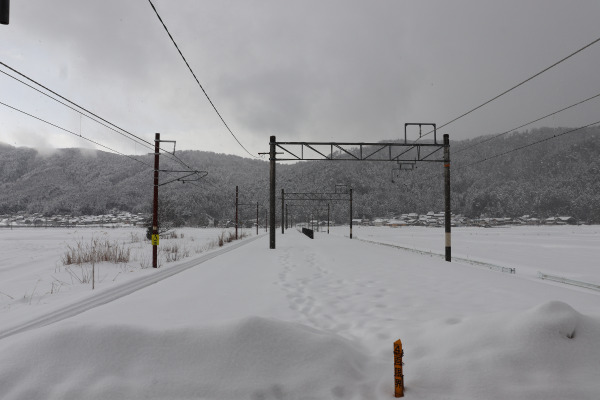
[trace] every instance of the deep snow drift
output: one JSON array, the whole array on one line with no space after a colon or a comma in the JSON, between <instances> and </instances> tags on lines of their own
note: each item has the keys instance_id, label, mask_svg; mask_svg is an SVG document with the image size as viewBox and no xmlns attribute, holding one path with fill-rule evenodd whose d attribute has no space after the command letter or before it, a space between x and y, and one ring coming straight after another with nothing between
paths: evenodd
<instances>
[{"instance_id":1,"label":"deep snow drift","mask_svg":"<svg viewBox=\"0 0 600 400\"><path fill-rule=\"evenodd\" d=\"M350 397L361 390L361 380L365 379L368 358L363 350L341 337L293 323L252 317L218 327L153 330L124 325L112 326L67 324L63 328L31 336L28 342L13 346L3 347L3 364L13 366L0 379L6 398L30 398L128 399L214 398L222 399L251 398L334 398Z\"/></svg>"},{"instance_id":2,"label":"deep snow drift","mask_svg":"<svg viewBox=\"0 0 600 400\"><path fill-rule=\"evenodd\" d=\"M59 322L0 340L0 388L3 399L160 399L393 399L392 342L401 337L405 350L406 399L600 399L600 293L538 280L528 275L509 275L467 265L320 233L312 240L292 230L277 236L277 250L269 250L267 236L120 299ZM534 252L522 261L530 265L537 263ZM496 257L506 250L498 247Z\"/></svg>"}]
</instances>

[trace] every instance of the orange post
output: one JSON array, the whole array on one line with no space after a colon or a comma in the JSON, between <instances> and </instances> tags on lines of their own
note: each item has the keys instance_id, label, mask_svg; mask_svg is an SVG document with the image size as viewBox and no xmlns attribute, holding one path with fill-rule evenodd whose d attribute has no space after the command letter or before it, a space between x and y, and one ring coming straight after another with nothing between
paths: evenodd
<instances>
[{"instance_id":1,"label":"orange post","mask_svg":"<svg viewBox=\"0 0 600 400\"><path fill-rule=\"evenodd\" d=\"M403 354L402 343L400 339L394 342L394 376L395 398L404 397L404 387L403 364L402 360Z\"/></svg>"}]
</instances>

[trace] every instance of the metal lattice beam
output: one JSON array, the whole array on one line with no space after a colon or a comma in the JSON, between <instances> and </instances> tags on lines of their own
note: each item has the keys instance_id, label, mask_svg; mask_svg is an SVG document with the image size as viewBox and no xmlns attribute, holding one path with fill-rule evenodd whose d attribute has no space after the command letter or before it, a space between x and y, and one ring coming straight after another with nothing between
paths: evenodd
<instances>
[{"instance_id":1,"label":"metal lattice beam","mask_svg":"<svg viewBox=\"0 0 600 400\"><path fill-rule=\"evenodd\" d=\"M283 151L276 155L275 161L374 161L387 162L391 161L410 162L444 162L442 151L445 145L436 143L395 143L333 142L275 142L276 147Z\"/></svg>"},{"instance_id":2,"label":"metal lattice beam","mask_svg":"<svg viewBox=\"0 0 600 400\"><path fill-rule=\"evenodd\" d=\"M296 193L284 192L284 200L287 201L349 201L350 197L350 193Z\"/></svg>"}]
</instances>

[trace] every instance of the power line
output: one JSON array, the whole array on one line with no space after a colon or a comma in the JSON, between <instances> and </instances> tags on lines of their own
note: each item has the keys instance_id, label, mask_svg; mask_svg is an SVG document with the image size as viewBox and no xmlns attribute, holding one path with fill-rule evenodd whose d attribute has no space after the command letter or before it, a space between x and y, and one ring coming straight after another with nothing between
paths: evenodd
<instances>
[{"instance_id":1,"label":"power line","mask_svg":"<svg viewBox=\"0 0 600 400\"><path fill-rule=\"evenodd\" d=\"M478 164L498 157L503 156L516 151L521 150L558 137L574 132L578 131L583 129L600 123L600 120L581 127L577 128L558 134L552 136L529 144L515 148L511 150L498 154L482 159L467 165L464 167L470 167Z\"/></svg>"},{"instance_id":2,"label":"power line","mask_svg":"<svg viewBox=\"0 0 600 400\"><path fill-rule=\"evenodd\" d=\"M458 154L465 151L482 144L492 140L521 128L539 121L546 118L554 115L571 108L598 97L600 97L600 93L574 104L554 112L546 115L537 119L509 130L493 136L482 141L474 144L466 148L458 150L453 154Z\"/></svg>"},{"instance_id":3,"label":"power line","mask_svg":"<svg viewBox=\"0 0 600 400\"><path fill-rule=\"evenodd\" d=\"M589 47L600 41L600 38L598 38L593 41L553 64L539 72L519 83L489 100L478 106L466 112L446 123L436 128L439 130L444 127L481 108L497 99L515 89L530 81L540 75L546 72L556 66ZM433 130L421 136L423 137L428 135L433 132Z\"/></svg>"},{"instance_id":4,"label":"power line","mask_svg":"<svg viewBox=\"0 0 600 400\"><path fill-rule=\"evenodd\" d=\"M149 164L125 154L111 148L91 139L81 135L55 124L34 115L26 112L15 107L9 105L0 101L0 104L11 109L16 111L47 124L61 130L88 141L94 144L102 147L110 151L127 157L137 162L153 168L152 165Z\"/></svg>"},{"instance_id":5,"label":"power line","mask_svg":"<svg viewBox=\"0 0 600 400\"><path fill-rule=\"evenodd\" d=\"M34 83L40 87L71 104L106 123L111 125L118 129L135 138L141 141L153 146L153 144L148 141L143 139L108 121L92 112L52 90L24 74L9 66L3 62L0 61L0 64L21 76Z\"/></svg>"},{"instance_id":6,"label":"power line","mask_svg":"<svg viewBox=\"0 0 600 400\"><path fill-rule=\"evenodd\" d=\"M13 110L21 113L44 123L80 138L106 149L112 152L126 157L132 160L154 169L154 166L150 164L123 153L110 147L109 147L82 135L74 132L55 124L34 115L0 101L0 105L2 105ZM193 182L194 181L187 181L198 187L201 187ZM176 176L166 171L162 171L167 173L169 175ZM197 172L195 169L190 172Z\"/></svg>"},{"instance_id":7,"label":"power line","mask_svg":"<svg viewBox=\"0 0 600 400\"><path fill-rule=\"evenodd\" d=\"M11 75L4 71L0 70L0 72L13 79L25 85L47 97L78 113L107 128L132 141L145 147L153 150L153 146L150 146L149 142L144 141L140 142L133 139L105 123L97 120L93 118L86 114L84 114L79 110L55 98L35 87ZM2 65L6 66L5 64L0 62Z\"/></svg>"},{"instance_id":8,"label":"power line","mask_svg":"<svg viewBox=\"0 0 600 400\"><path fill-rule=\"evenodd\" d=\"M175 47L191 73L196 81L198 85L213 108L219 117L226 128L233 137L237 142L250 156L254 158L258 158L249 152L242 144L230 128L216 107L199 81L199 80L185 57L169 31L151 0L148 0L151 6Z\"/></svg>"},{"instance_id":9,"label":"power line","mask_svg":"<svg viewBox=\"0 0 600 400\"><path fill-rule=\"evenodd\" d=\"M0 64L26 79L67 102L100 120L106 123L132 137L128 138L136 143L144 146L154 151L154 144L112 123L72 101L43 85L30 77L0 61ZM0 70L4 74L33 89L55 101L77 112L81 115L85 115L79 111L55 98L5 72ZM174 158L181 164L192 171L195 170L180 159L180 158L159 147L159 149L163 151L170 156L167 158ZM85 116L127 138L124 134L92 118L88 115ZM148 145L143 144L133 139L134 138Z\"/></svg>"}]
</instances>

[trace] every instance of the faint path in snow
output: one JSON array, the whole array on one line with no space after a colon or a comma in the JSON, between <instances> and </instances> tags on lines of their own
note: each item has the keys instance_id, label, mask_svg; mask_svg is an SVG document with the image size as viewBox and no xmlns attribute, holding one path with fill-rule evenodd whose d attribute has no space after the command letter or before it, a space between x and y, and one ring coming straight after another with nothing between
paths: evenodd
<instances>
[{"instance_id":1,"label":"faint path in snow","mask_svg":"<svg viewBox=\"0 0 600 400\"><path fill-rule=\"evenodd\" d=\"M381 340L389 339L389 332L383 328L389 323L389 318L385 315L389 306L384 299L389 289L386 287L388 283L374 279L364 280L350 277L342 271L329 267L337 264L332 257L336 250L331 249L331 253L318 253L311 244L302 245L300 240L292 247L280 247L279 262L283 270L278 275L277 285L285 292L291 310L298 313L302 322L319 330L324 330L341 335L349 339L358 339L367 336L375 336ZM347 246L332 236L332 246Z\"/></svg>"},{"instance_id":2,"label":"faint path in snow","mask_svg":"<svg viewBox=\"0 0 600 400\"><path fill-rule=\"evenodd\" d=\"M55 323L82 313L89 310L113 301L156 283L226 253L231 251L260 238L266 235L255 236L227 246L223 248L185 262L167 269L158 269L155 274L142 277L125 283L116 287L108 289L78 302L55 310L47 314L9 328L0 331L0 340L13 335Z\"/></svg>"}]
</instances>

